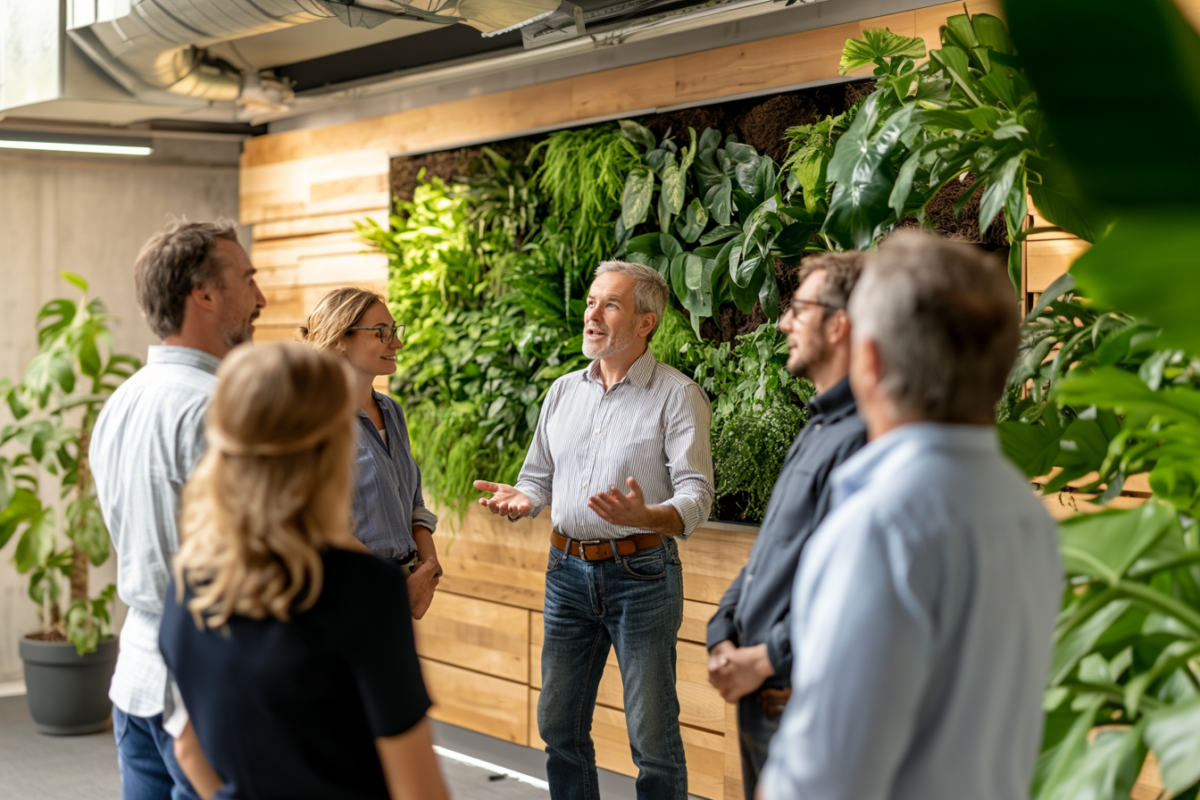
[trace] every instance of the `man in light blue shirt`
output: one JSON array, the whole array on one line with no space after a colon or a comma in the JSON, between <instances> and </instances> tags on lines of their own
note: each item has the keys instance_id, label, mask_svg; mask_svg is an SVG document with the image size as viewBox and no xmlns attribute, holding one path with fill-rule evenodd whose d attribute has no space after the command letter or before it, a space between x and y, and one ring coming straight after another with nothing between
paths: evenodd
<instances>
[{"instance_id":1,"label":"man in light blue shirt","mask_svg":"<svg viewBox=\"0 0 1200 800\"><path fill-rule=\"evenodd\" d=\"M137 295L142 314L163 345L150 348L146 365L114 392L98 418L90 444L89 456L101 509L117 555L117 594L130 608L120 636L120 650L110 690L123 800L194 800L196 795L176 760L173 739L182 733L188 718L176 696L157 642L171 560L180 547L177 519L183 487L205 450L203 423L219 363L232 348L253 338L254 322L266 302L254 279L255 269L239 243L233 222L173 222L145 243L134 266Z\"/></svg>"},{"instance_id":2,"label":"man in light blue shirt","mask_svg":"<svg viewBox=\"0 0 1200 800\"><path fill-rule=\"evenodd\" d=\"M1016 354L1019 320L1011 286L999 262L971 247L913 234L896 236L871 257L849 305L853 340L851 384L871 442L833 473L834 508L810 541L792 590L793 690L760 783L766 800L1014 800L1027 797L1042 732L1042 695L1051 655L1051 635L1063 585L1054 524L1023 478L1001 453L993 423L995 407Z\"/></svg>"}]
</instances>

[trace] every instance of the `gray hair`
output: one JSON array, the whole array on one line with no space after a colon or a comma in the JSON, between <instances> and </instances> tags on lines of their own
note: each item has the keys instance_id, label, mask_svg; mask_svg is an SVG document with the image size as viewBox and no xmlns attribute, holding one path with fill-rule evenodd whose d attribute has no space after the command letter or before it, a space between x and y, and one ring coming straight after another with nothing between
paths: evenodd
<instances>
[{"instance_id":1,"label":"gray hair","mask_svg":"<svg viewBox=\"0 0 1200 800\"><path fill-rule=\"evenodd\" d=\"M655 325L647 336L648 343L662 322L669 299L669 292L666 280L657 270L644 265L613 260L601 262L595 273L595 277L608 273L619 273L632 276L636 280L635 293L635 314L655 313L656 317Z\"/></svg>"},{"instance_id":2,"label":"gray hair","mask_svg":"<svg viewBox=\"0 0 1200 800\"><path fill-rule=\"evenodd\" d=\"M216 255L217 240L222 239L238 242L236 224L226 218L210 222L173 221L155 234L144 244L135 261L135 280L137 300L147 322L154 333L161 338L177 335L182 328L186 299L193 289L202 285L224 289L221 272L224 265Z\"/></svg>"},{"instance_id":3,"label":"gray hair","mask_svg":"<svg viewBox=\"0 0 1200 800\"><path fill-rule=\"evenodd\" d=\"M970 245L943 241L926 234L902 233L891 237L868 261L862 277L848 304L854 340L872 340L879 351L883 367L881 389L898 411L936 422L977 422L993 417L1017 353L1020 320L1011 282L998 259Z\"/></svg>"}]
</instances>

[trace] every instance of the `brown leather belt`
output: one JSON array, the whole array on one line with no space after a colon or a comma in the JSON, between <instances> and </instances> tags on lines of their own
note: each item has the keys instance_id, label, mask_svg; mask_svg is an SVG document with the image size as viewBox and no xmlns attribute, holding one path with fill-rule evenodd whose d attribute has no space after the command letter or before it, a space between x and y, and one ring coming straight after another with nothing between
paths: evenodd
<instances>
[{"instance_id":1,"label":"brown leather belt","mask_svg":"<svg viewBox=\"0 0 1200 800\"><path fill-rule=\"evenodd\" d=\"M627 556L642 550L664 546L663 536L656 534L638 534L621 539L609 540L579 541L571 539L552 531L551 542L554 547L569 555L578 557L585 561L597 561L611 559L614 555L613 548L615 544L616 554Z\"/></svg>"},{"instance_id":2,"label":"brown leather belt","mask_svg":"<svg viewBox=\"0 0 1200 800\"><path fill-rule=\"evenodd\" d=\"M785 688L783 689L759 689L756 693L765 713L772 716L776 716L782 714L792 692L791 688Z\"/></svg>"}]
</instances>

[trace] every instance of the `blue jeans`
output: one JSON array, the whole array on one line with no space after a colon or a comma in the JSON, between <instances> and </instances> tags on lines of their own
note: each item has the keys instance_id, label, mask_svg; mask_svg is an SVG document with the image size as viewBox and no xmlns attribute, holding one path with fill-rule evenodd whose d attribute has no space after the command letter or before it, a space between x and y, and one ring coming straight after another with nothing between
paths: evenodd
<instances>
[{"instance_id":1,"label":"blue jeans","mask_svg":"<svg viewBox=\"0 0 1200 800\"><path fill-rule=\"evenodd\" d=\"M763 707L757 692L742 697L739 701L737 711L738 735L745 799L753 800L758 782L768 757L769 746L771 739L778 731L783 714L770 714Z\"/></svg>"},{"instance_id":2,"label":"blue jeans","mask_svg":"<svg viewBox=\"0 0 1200 800\"><path fill-rule=\"evenodd\" d=\"M676 691L676 638L683 618L682 570L675 541L666 539L667 545L608 560L587 562L551 547L546 577L544 639L542 654L542 690L538 705L539 733L546 745L548 782L553 800L599 800L599 791L591 727L598 688L610 648L615 646L623 680L626 721L633 759L639 770L636 785L638 800L687 800L687 775L679 722L680 709Z\"/></svg>"},{"instance_id":3,"label":"blue jeans","mask_svg":"<svg viewBox=\"0 0 1200 800\"><path fill-rule=\"evenodd\" d=\"M117 746L122 800L200 800L175 758L172 737L162 728L162 714L147 718L129 715L114 706L113 713L114 734Z\"/></svg>"}]
</instances>

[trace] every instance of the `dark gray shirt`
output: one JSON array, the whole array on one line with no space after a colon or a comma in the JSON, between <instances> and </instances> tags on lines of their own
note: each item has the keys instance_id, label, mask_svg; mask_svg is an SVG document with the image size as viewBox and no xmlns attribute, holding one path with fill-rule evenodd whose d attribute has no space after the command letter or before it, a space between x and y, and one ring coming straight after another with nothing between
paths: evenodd
<instances>
[{"instance_id":1,"label":"dark gray shirt","mask_svg":"<svg viewBox=\"0 0 1200 800\"><path fill-rule=\"evenodd\" d=\"M745 568L730 585L707 629L707 645L710 649L726 639L738 646L767 645L769 658L776 674L763 684L768 688L788 687L793 664L790 634L791 591L803 546L830 510L831 490L829 479L831 471L865 445L867 436L865 424L858 415L847 378L809 402L809 422L794 442L774 487L765 517Z\"/></svg>"}]
</instances>

